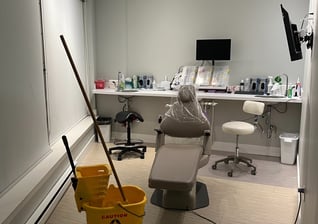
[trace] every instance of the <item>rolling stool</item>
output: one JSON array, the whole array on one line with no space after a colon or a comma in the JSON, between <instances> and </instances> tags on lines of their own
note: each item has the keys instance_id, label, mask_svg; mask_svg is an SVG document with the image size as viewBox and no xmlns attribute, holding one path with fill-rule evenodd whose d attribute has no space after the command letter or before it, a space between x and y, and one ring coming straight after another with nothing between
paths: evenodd
<instances>
[{"instance_id":1,"label":"rolling stool","mask_svg":"<svg viewBox=\"0 0 318 224\"><path fill-rule=\"evenodd\" d=\"M131 122L135 120L137 120L141 122L145 121L144 120L141 115L136 112L128 111L122 111L116 114L115 122L116 121L126 125L127 133L127 140L125 141L120 141L113 143L117 145L119 145L109 149L109 153L111 154L113 150L118 150L122 151L118 154L117 160L122 160L122 156L127 152L134 152L140 154L140 158L144 160L144 154L146 151L146 146L144 145L140 145L144 142L140 140L134 141L131 140Z\"/></svg>"},{"instance_id":2,"label":"rolling stool","mask_svg":"<svg viewBox=\"0 0 318 224\"><path fill-rule=\"evenodd\" d=\"M255 124L251 124L247 122L237 121L233 121L227 122L222 125L222 128L223 132L236 135L236 142L235 155L231 155L226 158L216 161L214 165L212 165L212 169L216 169L217 168L217 164L223 162L227 165L232 160L234 164L238 164L241 162L252 168L251 173L252 175L256 175L256 168L255 166L250 163L252 163L252 159L245 157L239 155L239 150L238 141L239 135L248 135L254 133L255 129L255 125L257 125L257 118L254 123ZM247 113L256 115L257 116L262 115L264 110L264 103L260 102L250 101L245 101L243 105L243 111ZM228 173L228 177L232 177L234 169L231 169Z\"/></svg>"}]
</instances>

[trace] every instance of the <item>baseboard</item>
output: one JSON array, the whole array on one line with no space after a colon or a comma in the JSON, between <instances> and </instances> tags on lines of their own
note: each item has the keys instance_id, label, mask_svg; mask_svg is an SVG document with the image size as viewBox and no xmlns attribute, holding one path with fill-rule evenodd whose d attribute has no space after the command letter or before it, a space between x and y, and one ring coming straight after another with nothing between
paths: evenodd
<instances>
[{"instance_id":1,"label":"baseboard","mask_svg":"<svg viewBox=\"0 0 318 224\"><path fill-rule=\"evenodd\" d=\"M1 210L0 215L1 218L0 223L6 224L7 223L37 223L38 215L43 213L43 209L47 207L44 203L51 201L47 199L51 193L51 192L70 166L66 155L66 151L64 146L62 140L58 140L55 144L51 146L52 151L18 182L7 191L0 199ZM88 117L84 119L77 125L64 135L67 136L74 159L76 159L85 148L90 140L91 142L94 136L92 119Z\"/></svg>"},{"instance_id":2,"label":"baseboard","mask_svg":"<svg viewBox=\"0 0 318 224\"><path fill-rule=\"evenodd\" d=\"M68 181L71 174L71 168L69 168L65 172L60 179L53 187L36 210L28 220L25 224L45 224L48 219L50 215L54 210L57 205L70 185L71 181Z\"/></svg>"},{"instance_id":3,"label":"baseboard","mask_svg":"<svg viewBox=\"0 0 318 224\"><path fill-rule=\"evenodd\" d=\"M244 144L240 144L240 152L250 154L260 155L267 156L280 157L280 148L278 147L267 146L257 145ZM235 143L234 143L215 141L212 145L212 150L218 151L233 152L235 151ZM189 143L199 143L198 139L192 139L174 138L167 136L166 141L168 143L182 143L186 144ZM132 134L132 138L135 139L141 139L145 142L148 143L155 143L156 136L154 135L140 134ZM112 132L112 139L126 139L126 133L124 132Z\"/></svg>"},{"instance_id":4,"label":"baseboard","mask_svg":"<svg viewBox=\"0 0 318 224\"><path fill-rule=\"evenodd\" d=\"M239 144L239 149L241 153L251 154L267 156L280 157L280 148L278 147L267 146L257 145L243 144ZM212 145L212 150L218 151L233 152L235 151L235 143L232 143L215 141Z\"/></svg>"},{"instance_id":5,"label":"baseboard","mask_svg":"<svg viewBox=\"0 0 318 224\"><path fill-rule=\"evenodd\" d=\"M144 134L132 133L131 136L132 139L139 139L143 140L146 143L155 143L155 140L156 136L154 135ZM112 132L111 135L111 140L120 139L127 139L127 133L125 132ZM155 134L155 131L154 132Z\"/></svg>"}]
</instances>

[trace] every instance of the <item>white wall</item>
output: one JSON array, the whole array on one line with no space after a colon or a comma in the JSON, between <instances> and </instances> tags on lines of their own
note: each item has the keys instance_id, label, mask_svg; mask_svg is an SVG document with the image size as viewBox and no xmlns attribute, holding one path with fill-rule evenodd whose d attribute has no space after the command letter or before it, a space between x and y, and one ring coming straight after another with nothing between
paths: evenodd
<instances>
[{"instance_id":1,"label":"white wall","mask_svg":"<svg viewBox=\"0 0 318 224\"><path fill-rule=\"evenodd\" d=\"M300 187L305 187L305 195L301 210L301 220L299 223L303 224L312 223L318 223L318 217L317 211L318 203L318 182L317 173L318 165L317 161L318 157L318 152L317 148L318 142L317 138L318 128L317 111L318 113L318 101L316 87L318 84L318 42L317 32L318 28L318 15L317 17L318 9L318 5L317 0L312 0L310 6L310 12L314 12L314 18L313 25L314 31L314 46L311 54L308 54L308 66L306 66L306 78L304 83L306 87L303 101L302 118L301 124L302 132L303 133L300 139L300 172L301 176L300 183Z\"/></svg>"},{"instance_id":2,"label":"white wall","mask_svg":"<svg viewBox=\"0 0 318 224\"><path fill-rule=\"evenodd\" d=\"M69 45L72 54L81 74L87 73L94 78L94 64L91 59L94 54L93 46L88 54L85 47L94 45L88 41L93 41L93 34L87 33L84 37L84 13L89 18L87 22L92 27L93 0L85 3L79 0L65 1L43 0L39 2L45 4L44 17L45 27L44 31L45 41L45 55L48 76L44 76L41 35L40 5L38 0L27 1L11 0L1 1L0 14L0 25L3 31L0 43L0 94L1 103L0 154L0 223L25 223L36 210L40 210L30 223L34 223L37 218L50 202L51 198L45 199L51 189L57 184L56 190L60 187L58 184L61 177L70 167L61 138L62 133L67 135L74 158L78 156L93 137L92 119L87 116L85 104L61 43L58 36L64 33ZM90 4L87 8L83 8L86 4ZM48 95L46 95L45 88L47 88ZM50 117L46 117L48 110ZM54 130L51 134L48 130ZM49 143L49 135L52 141ZM52 80L55 85L51 85Z\"/></svg>"},{"instance_id":3,"label":"white wall","mask_svg":"<svg viewBox=\"0 0 318 224\"><path fill-rule=\"evenodd\" d=\"M83 3L78 0L71 0L67 1L61 0L44 0L42 4L43 8L44 37L45 45L47 88L48 94L49 124L49 131L50 143L56 142L60 137L62 133L66 131L80 120L87 116L86 108L80 90L60 39L60 35L64 36L81 79L85 87L87 86L87 78L88 74L86 60L87 48L86 48L83 18L84 18Z\"/></svg>"},{"instance_id":4,"label":"white wall","mask_svg":"<svg viewBox=\"0 0 318 224\"><path fill-rule=\"evenodd\" d=\"M162 80L166 74L171 78L180 65L201 63L195 61L195 40L201 38L232 38L232 59L229 63L231 70L231 83L237 83L243 78L250 76L262 76L288 73L290 82L295 82L298 76L302 79L304 71L304 60L290 62L290 60L280 7L281 2L288 11L292 21L300 27L301 19L308 13L309 2L293 0L277 2L276 0L265 1L245 0L240 1L228 0L165 0L161 1L149 0L132 0L126 1L96 0L96 78L116 79L118 70L129 74L152 73L157 80ZM242 139L242 143L262 146L263 154L271 154L274 146L275 156L279 154L280 140L278 136L282 132L299 132L301 105L289 105L286 113L280 113L273 109L272 122L278 128L271 139L266 138L266 129L264 135L258 132L253 136ZM134 97L131 103L131 109L141 113L146 121L140 124L134 124L133 131L148 141L154 141L154 134L153 129L157 124L157 116L165 112L165 104L171 102L169 100ZM216 108L216 120L215 125L216 135L215 140L219 142L231 142L235 140L222 133L221 128L222 123L228 120L239 119L246 117L241 111L241 102L232 102L220 101ZM116 112L120 111L122 106L118 102L116 97L97 96L97 109L101 115L115 117ZM121 126L114 123L113 131L118 132L125 131ZM285 105L280 105L278 109L283 110ZM218 148L225 146L221 144Z\"/></svg>"},{"instance_id":5,"label":"white wall","mask_svg":"<svg viewBox=\"0 0 318 224\"><path fill-rule=\"evenodd\" d=\"M117 78L117 72L121 71L125 73L127 72L127 36L126 13L126 0L107 1L101 0L95 0L95 19L96 29L95 27L96 35L96 79L105 79L105 77L109 77L106 79L112 79ZM100 70L97 66L101 66Z\"/></svg>"},{"instance_id":6,"label":"white wall","mask_svg":"<svg viewBox=\"0 0 318 224\"><path fill-rule=\"evenodd\" d=\"M3 2L0 12L0 26L2 30L0 45L1 52L0 69L0 93L1 111L0 122L1 126L0 133L0 146L1 150L0 163L0 196L4 194L6 188L12 184L46 154L49 152L48 139L46 120L45 94L44 87L44 78L42 70L42 53L40 29L40 14L38 2L34 0L29 2L12 1L7 1Z\"/></svg>"},{"instance_id":7,"label":"white wall","mask_svg":"<svg viewBox=\"0 0 318 224\"><path fill-rule=\"evenodd\" d=\"M276 0L264 1L244 0L240 1L230 0L165 0L161 1L151 0L108 1L100 0L96 2L97 46L97 78L115 79L118 71L125 71L129 74L152 73L159 82L166 74L171 79L173 75L181 65L189 65L196 64L195 57L195 40L202 38L232 38L232 59L229 63L231 71L231 83L236 84L243 78L251 76L259 76L276 75L282 73L288 73L291 82L295 82L298 76L302 78L304 61L290 62L280 9L280 3L284 4L285 8L290 12L291 20L299 26L308 9L308 0L302 1L293 0L277 2Z\"/></svg>"}]
</instances>

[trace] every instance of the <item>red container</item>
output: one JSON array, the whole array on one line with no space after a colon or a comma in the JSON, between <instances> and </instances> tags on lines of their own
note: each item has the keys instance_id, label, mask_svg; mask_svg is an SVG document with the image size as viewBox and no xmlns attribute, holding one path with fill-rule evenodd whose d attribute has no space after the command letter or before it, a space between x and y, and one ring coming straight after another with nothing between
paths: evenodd
<instances>
[{"instance_id":1,"label":"red container","mask_svg":"<svg viewBox=\"0 0 318 224\"><path fill-rule=\"evenodd\" d=\"M96 89L104 89L105 87L105 80L95 80L95 85Z\"/></svg>"}]
</instances>

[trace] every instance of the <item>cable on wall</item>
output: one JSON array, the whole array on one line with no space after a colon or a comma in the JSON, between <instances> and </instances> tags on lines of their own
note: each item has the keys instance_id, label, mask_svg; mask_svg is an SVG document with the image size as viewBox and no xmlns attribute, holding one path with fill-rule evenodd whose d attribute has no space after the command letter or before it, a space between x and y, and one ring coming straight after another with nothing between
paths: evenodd
<instances>
[{"instance_id":1,"label":"cable on wall","mask_svg":"<svg viewBox=\"0 0 318 224\"><path fill-rule=\"evenodd\" d=\"M305 192L305 189L303 188L298 188L299 198L299 202L297 211L295 219L294 224L297 224L299 215L302 202L303 198L304 197L302 197Z\"/></svg>"}]
</instances>

